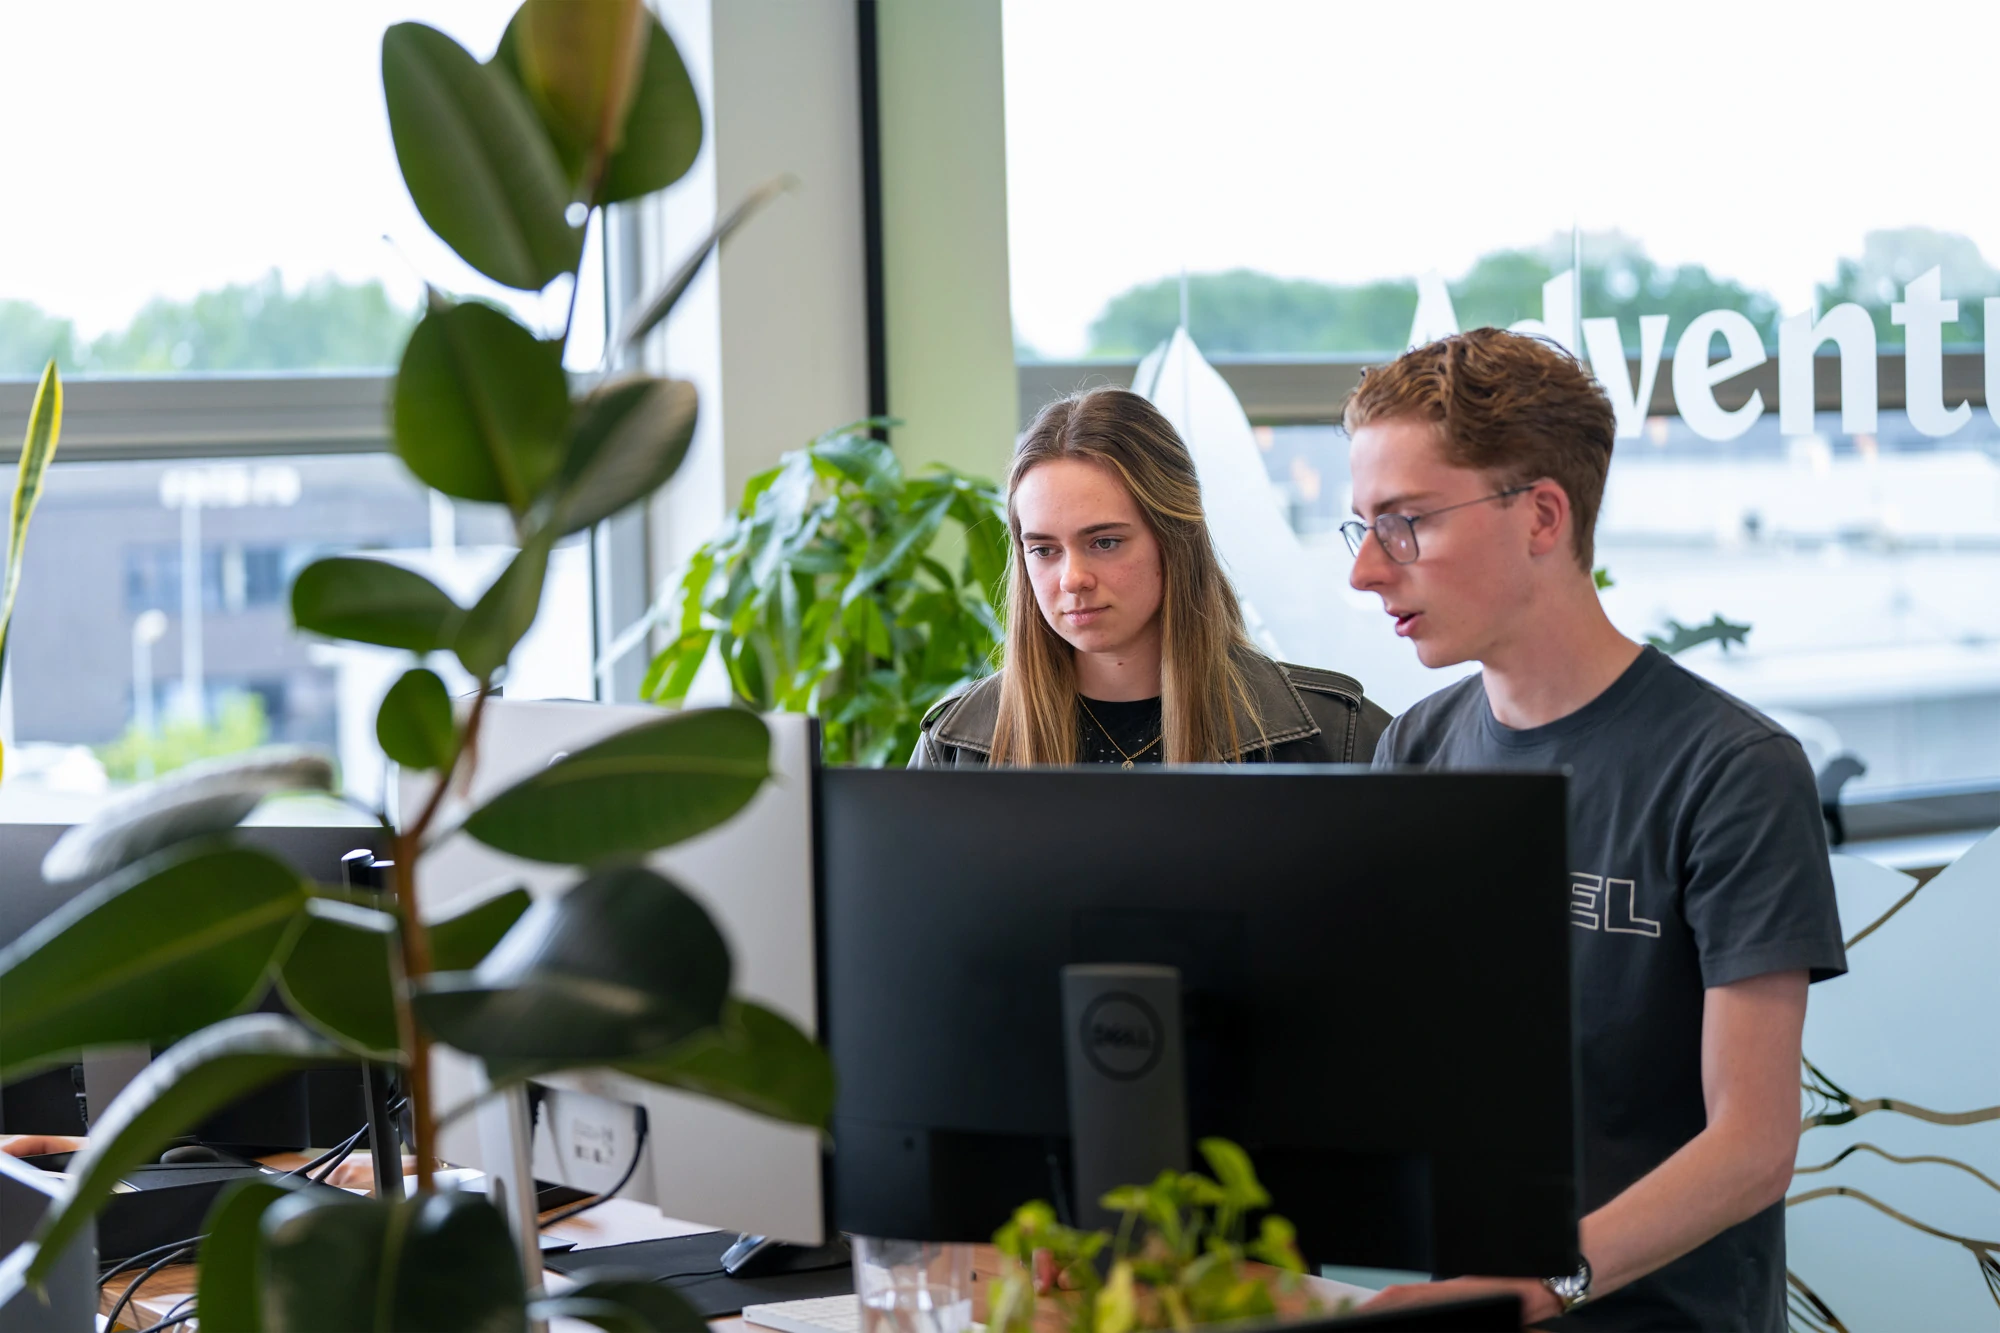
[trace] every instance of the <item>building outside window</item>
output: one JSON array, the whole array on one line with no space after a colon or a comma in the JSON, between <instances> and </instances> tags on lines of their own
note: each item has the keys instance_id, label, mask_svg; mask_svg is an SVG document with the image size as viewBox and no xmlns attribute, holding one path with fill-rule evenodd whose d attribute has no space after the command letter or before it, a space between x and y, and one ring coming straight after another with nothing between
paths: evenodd
<instances>
[{"instance_id":1,"label":"building outside window","mask_svg":"<svg viewBox=\"0 0 2000 1333\"><path fill-rule=\"evenodd\" d=\"M90 59L20 59L0 88L0 119L56 131L12 138L0 154L8 180L31 183L40 206L0 209L0 251L14 258L0 279L0 428L18 440L34 378L53 357L69 385L67 428L32 531L8 660L8 752L0 818L66 821L84 816L120 785L193 758L274 741L331 747L350 795L377 802L383 779L373 713L399 655L311 642L291 628L289 581L312 558L355 550L414 565L467 601L502 567L513 536L494 508L451 503L425 490L387 450L386 385L429 283L455 296L503 303L533 326L554 331L573 318L572 369L596 370L605 325L601 237L593 232L573 310L566 284L535 296L503 289L474 273L422 224L399 175L381 96L379 42L388 24L413 17L453 34L484 58L497 42L516 0L429 0L292 7L205 0L169 8L121 7L111 41L80 10L8 8L0 20L0 47L15 53L89 50ZM546 609L507 688L514 694L592 697L589 544L577 538L555 552Z\"/></svg>"}]
</instances>

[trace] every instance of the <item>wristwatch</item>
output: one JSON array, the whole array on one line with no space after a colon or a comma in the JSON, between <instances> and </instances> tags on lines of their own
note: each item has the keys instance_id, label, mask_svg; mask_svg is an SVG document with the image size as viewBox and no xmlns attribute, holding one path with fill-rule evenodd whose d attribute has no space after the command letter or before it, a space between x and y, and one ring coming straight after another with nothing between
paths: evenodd
<instances>
[{"instance_id":1,"label":"wristwatch","mask_svg":"<svg viewBox=\"0 0 2000 1333\"><path fill-rule=\"evenodd\" d=\"M1589 1299L1592 1273L1588 1259L1580 1259L1580 1266L1573 1274L1542 1279L1542 1285L1560 1301L1562 1314L1566 1314Z\"/></svg>"}]
</instances>

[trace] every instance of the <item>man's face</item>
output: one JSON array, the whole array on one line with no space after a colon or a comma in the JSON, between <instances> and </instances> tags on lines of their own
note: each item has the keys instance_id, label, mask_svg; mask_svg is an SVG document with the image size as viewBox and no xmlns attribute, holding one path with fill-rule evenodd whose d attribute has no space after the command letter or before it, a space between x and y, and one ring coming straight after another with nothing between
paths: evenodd
<instances>
[{"instance_id":1,"label":"man's face","mask_svg":"<svg viewBox=\"0 0 2000 1333\"><path fill-rule=\"evenodd\" d=\"M1472 504L1415 524L1419 558L1407 565L1393 562L1371 530L1356 556L1349 581L1355 589L1379 594L1400 635L1411 640L1422 663L1432 668L1488 658L1510 628L1517 626L1532 597L1530 532L1533 522L1532 496ZM1414 517L1491 495L1503 486L1482 473L1445 462L1434 425L1417 419L1375 421L1354 431L1350 455L1355 514L1367 525L1384 512Z\"/></svg>"}]
</instances>

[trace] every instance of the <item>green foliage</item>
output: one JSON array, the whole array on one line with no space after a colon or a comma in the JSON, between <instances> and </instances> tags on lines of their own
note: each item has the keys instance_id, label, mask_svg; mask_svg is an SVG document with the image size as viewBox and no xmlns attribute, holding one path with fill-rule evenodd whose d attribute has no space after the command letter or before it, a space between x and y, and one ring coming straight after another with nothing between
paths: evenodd
<instances>
[{"instance_id":1,"label":"green foliage","mask_svg":"<svg viewBox=\"0 0 2000 1333\"><path fill-rule=\"evenodd\" d=\"M300 629L334 638L424 653L450 646L464 613L448 596L421 574L390 562L363 557L335 557L316 561L299 572L293 584L291 600L294 622Z\"/></svg>"},{"instance_id":2,"label":"green foliage","mask_svg":"<svg viewBox=\"0 0 2000 1333\"><path fill-rule=\"evenodd\" d=\"M399 982L393 956L396 939L396 919L383 911L331 899L313 898L305 903L277 978L290 1010L324 1034L362 1057L390 1063L401 1056L401 1044L395 1000Z\"/></svg>"},{"instance_id":3,"label":"green foliage","mask_svg":"<svg viewBox=\"0 0 2000 1333\"><path fill-rule=\"evenodd\" d=\"M33 401L17 468L17 482L10 511L4 581L4 599L0 599L0 669L4 668L8 636L22 572L27 530L42 489L44 477L58 444L63 412L63 386L53 359L44 369Z\"/></svg>"},{"instance_id":4,"label":"green foliage","mask_svg":"<svg viewBox=\"0 0 2000 1333\"><path fill-rule=\"evenodd\" d=\"M1940 267L1942 295L1959 303L1957 322L1945 326L1945 343L1983 344L1987 337L1984 298L2000 295L2000 271L1987 261L1972 238L1916 226L1865 233L1862 256L1838 259L1833 282L1816 287L1817 304L1822 312L1836 304L1851 301L1862 305L1870 314L1880 346L1900 346L1904 340L1904 328L1890 321L1890 305L1903 299L1905 285L1933 267Z\"/></svg>"},{"instance_id":5,"label":"green foliage","mask_svg":"<svg viewBox=\"0 0 2000 1333\"><path fill-rule=\"evenodd\" d=\"M532 898L526 889L516 886L452 917L432 923L428 926L433 968L439 972L471 971L488 955L531 904Z\"/></svg>"},{"instance_id":6,"label":"green foliage","mask_svg":"<svg viewBox=\"0 0 2000 1333\"><path fill-rule=\"evenodd\" d=\"M88 1144L70 1165L71 1193L44 1215L29 1245L35 1247L26 1275L30 1282L41 1282L76 1233L131 1169L152 1159L177 1134L246 1093L287 1072L320 1065L339 1057L340 1049L290 1019L275 1014L246 1014L216 1023L179 1042L151 1062L92 1125Z\"/></svg>"},{"instance_id":7,"label":"green foliage","mask_svg":"<svg viewBox=\"0 0 2000 1333\"><path fill-rule=\"evenodd\" d=\"M89 340L79 338L70 320L57 318L22 300L0 300L0 377L35 374L52 357L64 374L154 374L273 370L365 370L393 366L415 316L394 303L379 280L351 283L329 274L288 291L276 268L253 282L228 284L184 300L155 298L142 307L127 325Z\"/></svg>"},{"instance_id":8,"label":"green foliage","mask_svg":"<svg viewBox=\"0 0 2000 1333\"><path fill-rule=\"evenodd\" d=\"M1664 634L1650 634L1645 638L1648 644L1669 655L1677 655L1705 643L1717 642L1725 654L1732 645L1740 646L1744 644L1752 627L1748 624L1732 623L1717 613L1707 625L1687 626L1671 618L1667 620Z\"/></svg>"},{"instance_id":9,"label":"green foliage","mask_svg":"<svg viewBox=\"0 0 2000 1333\"><path fill-rule=\"evenodd\" d=\"M405 672L387 691L378 711L376 734L383 753L399 765L420 770L443 769L455 756L456 732L449 695L441 679L430 669L418 667Z\"/></svg>"},{"instance_id":10,"label":"green foliage","mask_svg":"<svg viewBox=\"0 0 2000 1333\"><path fill-rule=\"evenodd\" d=\"M1003 630L993 598L1006 569L1008 543L1003 504L995 486L945 468L908 478L889 447L851 427L821 437L748 482L740 510L719 535L696 552L678 589L679 616L670 645L654 660L643 689L662 703L682 700L711 650L722 660L738 697L751 707L813 713L820 718L827 762L870 765L902 763L912 752L927 708L988 671ZM962 533L963 554L955 571L937 556L937 541L949 522Z\"/></svg>"},{"instance_id":11,"label":"green foliage","mask_svg":"<svg viewBox=\"0 0 2000 1333\"><path fill-rule=\"evenodd\" d=\"M79 1047L169 1040L248 1007L262 992L265 976L306 901L306 886L290 866L262 851L207 841L177 846L137 863L79 895L0 952L0 974L7 998L0 1010L0 1073L9 1076L69 1057Z\"/></svg>"},{"instance_id":12,"label":"green foliage","mask_svg":"<svg viewBox=\"0 0 2000 1333\"><path fill-rule=\"evenodd\" d=\"M721 1021L733 970L728 947L703 907L671 881L643 867L627 866L591 876L565 893L533 904L480 966L468 973L435 973L420 981L414 1009L425 1027L460 1050L502 1061L535 1061L540 1068L604 1063L658 1054Z\"/></svg>"},{"instance_id":13,"label":"green foliage","mask_svg":"<svg viewBox=\"0 0 2000 1333\"><path fill-rule=\"evenodd\" d=\"M436 300L410 337L396 380L392 417L396 451L413 473L428 485L450 496L478 502L504 503L518 519L563 461L563 436L571 407L559 354L507 314L480 303L451 304Z\"/></svg>"},{"instance_id":14,"label":"green foliage","mask_svg":"<svg viewBox=\"0 0 2000 1333\"><path fill-rule=\"evenodd\" d=\"M172 714L150 734L131 724L116 740L93 749L111 781L125 783L161 776L195 762L244 753L263 745L269 736L269 724L261 696L251 692L232 692L221 697L211 717L199 720Z\"/></svg>"},{"instance_id":15,"label":"green foliage","mask_svg":"<svg viewBox=\"0 0 2000 1333\"><path fill-rule=\"evenodd\" d=\"M1247 1219L1271 1203L1242 1148L1226 1140L1209 1137L1198 1145L1212 1174L1163 1172L1150 1184L1121 1186L1103 1196L1101 1206L1123 1214L1116 1233L1062 1227L1048 1203L1025 1204L994 1236L995 1247L1014 1264L991 1286L987 1321L992 1333L1026 1333L1036 1325L1035 1265L1037 1252L1047 1253L1057 1280L1051 1295L1071 1333L1129 1333L1138 1329L1178 1329L1277 1316L1282 1296L1296 1307L1286 1313L1318 1312L1315 1298L1296 1299L1305 1269L1290 1223L1265 1212L1252 1239ZM1246 1267L1252 1259L1276 1271L1269 1276ZM1109 1247L1108 1270L1099 1260Z\"/></svg>"},{"instance_id":16,"label":"green foliage","mask_svg":"<svg viewBox=\"0 0 2000 1333\"><path fill-rule=\"evenodd\" d=\"M518 83L500 67L481 64L447 35L420 23L404 22L387 29L382 42L382 76L390 126L404 180L424 221L472 267L505 286L537 291L563 272L574 273L581 256L584 229L568 224L571 188L547 133Z\"/></svg>"},{"instance_id":17,"label":"green foliage","mask_svg":"<svg viewBox=\"0 0 2000 1333\"><path fill-rule=\"evenodd\" d=\"M438 835L439 800L427 801L397 830L393 902L311 884L283 861L234 843L231 829L269 791L331 786L326 760L281 749L225 758L124 794L95 821L68 833L43 864L51 879L88 885L65 909L0 952L0 1044L11 1073L70 1058L78 1048L183 1037L106 1110L72 1173L77 1187L43 1216L27 1250L37 1280L129 1168L214 1110L287 1069L360 1058L424 1068L438 1039L485 1060L500 1081L528 1071L627 1063L641 1076L788 1121L823 1127L833 1102L826 1054L783 1017L731 997L732 958L712 919L691 896L630 862L734 816L768 777L769 735L759 717L727 710L678 714L578 752L467 814L466 827L492 847L601 870L533 907L519 888L429 927L419 915L415 870ZM665 378L628 381L573 401L561 362L567 334L545 339L501 311L435 293L403 356L392 411L397 452L421 479L460 498L506 506L520 553L469 608L410 570L362 558L322 560L300 573L291 601L302 631L413 653L455 652L478 690L461 718L436 675L413 660L377 713L378 738L391 758L435 772L439 793L465 778L482 712L539 609L554 541L643 499L673 474L693 433L694 388ZM672 43L636 0L532 0L515 26L525 64L478 63L441 32L405 23L384 35L384 82L395 146L419 211L466 260L499 281L530 289L575 272L592 203L652 189L684 170L700 143L700 114ZM525 1329L530 1294L506 1222L483 1198L431 1189L437 1116L424 1080L408 1083L420 1190L396 1206L321 1192L232 1192L213 1215L218 1249L203 1277L204 1326L287 1329ZM567 1312L613 1327L689 1330L701 1321L679 1301L599 1282ZM644 308L631 337L663 318L707 255L771 189L732 212ZM220 747L172 732L120 743L109 757L133 772ZM856 599L898 577L910 549L888 542L854 573ZM242 1011L276 987L303 1020ZM596 129L586 142L576 137L579 109Z\"/></svg>"},{"instance_id":18,"label":"green foliage","mask_svg":"<svg viewBox=\"0 0 2000 1333\"><path fill-rule=\"evenodd\" d=\"M1220 354L1390 352L1402 347L1410 331L1418 297L1412 278L1347 284L1280 278L1247 269L1188 277L1188 317L1191 335L1207 352ZM1712 274L1701 265L1663 266L1646 255L1640 243L1613 231L1582 236L1581 300L1584 317L1616 317L1629 348L1637 349L1640 314L1667 314L1675 331L1706 310L1725 308L1743 312L1775 343L1778 302L1767 293ZM1461 328L1505 325L1542 314L1542 284L1572 265L1571 239L1561 235L1538 247L1496 251L1480 256L1465 274L1447 284ZM1173 331L1180 319L1180 281L1168 277L1130 289L1111 299L1090 329L1090 356L1139 356Z\"/></svg>"},{"instance_id":19,"label":"green foliage","mask_svg":"<svg viewBox=\"0 0 2000 1333\"><path fill-rule=\"evenodd\" d=\"M234 1181L223 1190L206 1218L207 1237L200 1248L197 1293L202 1319L213 1329L260 1333L263 1328L260 1294L261 1220L270 1207L305 1186L294 1177L275 1176Z\"/></svg>"},{"instance_id":20,"label":"green foliage","mask_svg":"<svg viewBox=\"0 0 2000 1333\"><path fill-rule=\"evenodd\" d=\"M560 863L595 862L628 858L681 840L727 819L748 803L769 774L769 732L759 717L739 710L719 709L679 713L627 730L548 765L490 800L464 822L467 833L497 849L532 860Z\"/></svg>"},{"instance_id":21,"label":"green foliage","mask_svg":"<svg viewBox=\"0 0 2000 1333\"><path fill-rule=\"evenodd\" d=\"M504 1217L481 1195L463 1192L425 1193L393 1203L317 1191L296 1193L271 1205L260 1220L263 1326L292 1333L352 1333L356 1330L418 1329L440 1333L527 1333L527 1293Z\"/></svg>"}]
</instances>

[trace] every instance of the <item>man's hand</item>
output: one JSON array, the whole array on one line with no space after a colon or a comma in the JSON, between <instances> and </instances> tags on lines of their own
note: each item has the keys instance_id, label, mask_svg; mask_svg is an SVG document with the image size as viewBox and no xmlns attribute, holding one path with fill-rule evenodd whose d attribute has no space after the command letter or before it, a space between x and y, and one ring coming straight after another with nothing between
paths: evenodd
<instances>
[{"instance_id":1,"label":"man's hand","mask_svg":"<svg viewBox=\"0 0 2000 1333\"><path fill-rule=\"evenodd\" d=\"M1540 1282L1530 1279L1463 1277L1434 1283L1397 1285L1386 1288L1363 1304L1363 1309L1380 1310L1466 1299L1503 1293L1518 1295L1521 1301L1523 1327L1527 1327L1555 1317L1562 1312L1559 1299Z\"/></svg>"}]
</instances>

